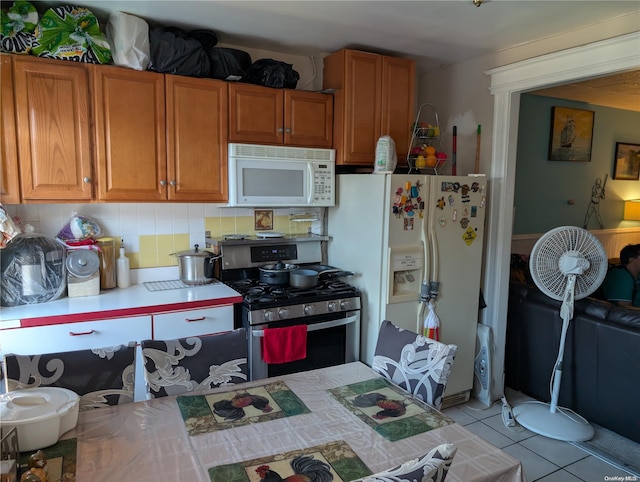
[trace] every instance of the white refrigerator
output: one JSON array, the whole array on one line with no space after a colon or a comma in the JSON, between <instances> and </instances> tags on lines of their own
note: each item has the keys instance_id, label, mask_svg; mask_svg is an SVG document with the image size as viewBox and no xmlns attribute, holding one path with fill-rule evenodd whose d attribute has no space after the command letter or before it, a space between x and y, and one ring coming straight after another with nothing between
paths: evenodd
<instances>
[{"instance_id":1,"label":"white refrigerator","mask_svg":"<svg viewBox=\"0 0 640 482\"><path fill-rule=\"evenodd\" d=\"M360 289L362 294L361 360L371 366L381 322L386 319L403 328L423 333L424 322L429 312L428 299L432 301L439 324L440 342L457 345L458 349L444 397L467 400L473 386L475 349L480 293L486 196L486 177L482 175L460 176L431 176L416 174L341 174L336 176L336 207L329 208L327 217L328 263L356 273L349 281Z\"/></svg>"}]
</instances>

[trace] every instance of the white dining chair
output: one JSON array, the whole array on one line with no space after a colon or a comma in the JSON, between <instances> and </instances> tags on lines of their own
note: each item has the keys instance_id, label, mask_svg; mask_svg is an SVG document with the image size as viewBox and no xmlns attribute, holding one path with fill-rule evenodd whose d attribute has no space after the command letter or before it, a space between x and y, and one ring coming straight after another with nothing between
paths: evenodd
<instances>
[{"instance_id":1,"label":"white dining chair","mask_svg":"<svg viewBox=\"0 0 640 482\"><path fill-rule=\"evenodd\" d=\"M408 482L417 481L444 482L449 470L454 457L457 451L457 447L451 443L438 445L423 456L408 461L398 466L351 482Z\"/></svg>"},{"instance_id":2,"label":"white dining chair","mask_svg":"<svg viewBox=\"0 0 640 482\"><path fill-rule=\"evenodd\" d=\"M373 359L372 368L390 381L437 409L441 408L443 395L452 367L457 349L457 345L441 343L408 330L401 329L386 319L380 327L377 343Z\"/></svg>"},{"instance_id":3,"label":"white dining chair","mask_svg":"<svg viewBox=\"0 0 640 482\"><path fill-rule=\"evenodd\" d=\"M148 399L195 392L212 388L222 385L229 385L246 381L248 376L247 354L248 348L245 328L240 328L230 332L205 336L197 336L166 340L142 340L141 345L144 358L144 372Z\"/></svg>"},{"instance_id":4,"label":"white dining chair","mask_svg":"<svg viewBox=\"0 0 640 482\"><path fill-rule=\"evenodd\" d=\"M101 348L35 355L5 354L4 358L5 386L7 391L41 387L61 387L71 390L80 396L79 411L133 402L134 398L136 352L136 342L132 341L127 344Z\"/></svg>"}]
</instances>

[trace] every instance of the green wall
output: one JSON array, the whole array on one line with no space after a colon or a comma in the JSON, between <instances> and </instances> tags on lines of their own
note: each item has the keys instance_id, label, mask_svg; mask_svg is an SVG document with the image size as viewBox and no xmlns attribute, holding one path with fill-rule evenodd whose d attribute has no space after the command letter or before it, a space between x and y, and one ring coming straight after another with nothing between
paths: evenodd
<instances>
[{"instance_id":1,"label":"green wall","mask_svg":"<svg viewBox=\"0 0 640 482\"><path fill-rule=\"evenodd\" d=\"M591 197L592 189L597 178L603 180L608 173L604 199L600 201L600 213L605 229L640 226L640 222L622 221L623 200L640 198L640 181L613 180L615 142L640 143L640 112L602 107L579 102L527 94L522 94L520 104L516 167L514 228L513 234L543 233L554 227L566 225L583 226ZM551 125L551 113L553 105L595 111L591 162L549 161L548 156ZM600 229L595 216L591 216L587 229ZM571 199L575 204L568 204Z\"/></svg>"}]
</instances>

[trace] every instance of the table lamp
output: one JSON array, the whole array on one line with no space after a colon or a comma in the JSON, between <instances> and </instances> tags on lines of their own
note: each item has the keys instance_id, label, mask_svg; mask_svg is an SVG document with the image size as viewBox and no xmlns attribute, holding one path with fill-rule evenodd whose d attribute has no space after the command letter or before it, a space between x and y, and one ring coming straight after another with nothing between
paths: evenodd
<instances>
[{"instance_id":1,"label":"table lamp","mask_svg":"<svg viewBox=\"0 0 640 482\"><path fill-rule=\"evenodd\" d=\"M624 209L623 220L627 220L640 221L640 199L635 199L631 200L626 200L624 204Z\"/></svg>"}]
</instances>

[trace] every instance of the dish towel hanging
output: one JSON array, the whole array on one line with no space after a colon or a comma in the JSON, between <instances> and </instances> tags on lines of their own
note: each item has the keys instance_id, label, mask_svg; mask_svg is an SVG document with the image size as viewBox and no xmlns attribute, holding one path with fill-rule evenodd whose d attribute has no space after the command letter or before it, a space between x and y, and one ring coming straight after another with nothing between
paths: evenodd
<instances>
[{"instance_id":1,"label":"dish towel hanging","mask_svg":"<svg viewBox=\"0 0 640 482\"><path fill-rule=\"evenodd\" d=\"M261 341L263 362L272 364L277 364L286 363L306 358L307 336L307 325L297 325L289 327L265 329L263 337Z\"/></svg>"}]
</instances>

